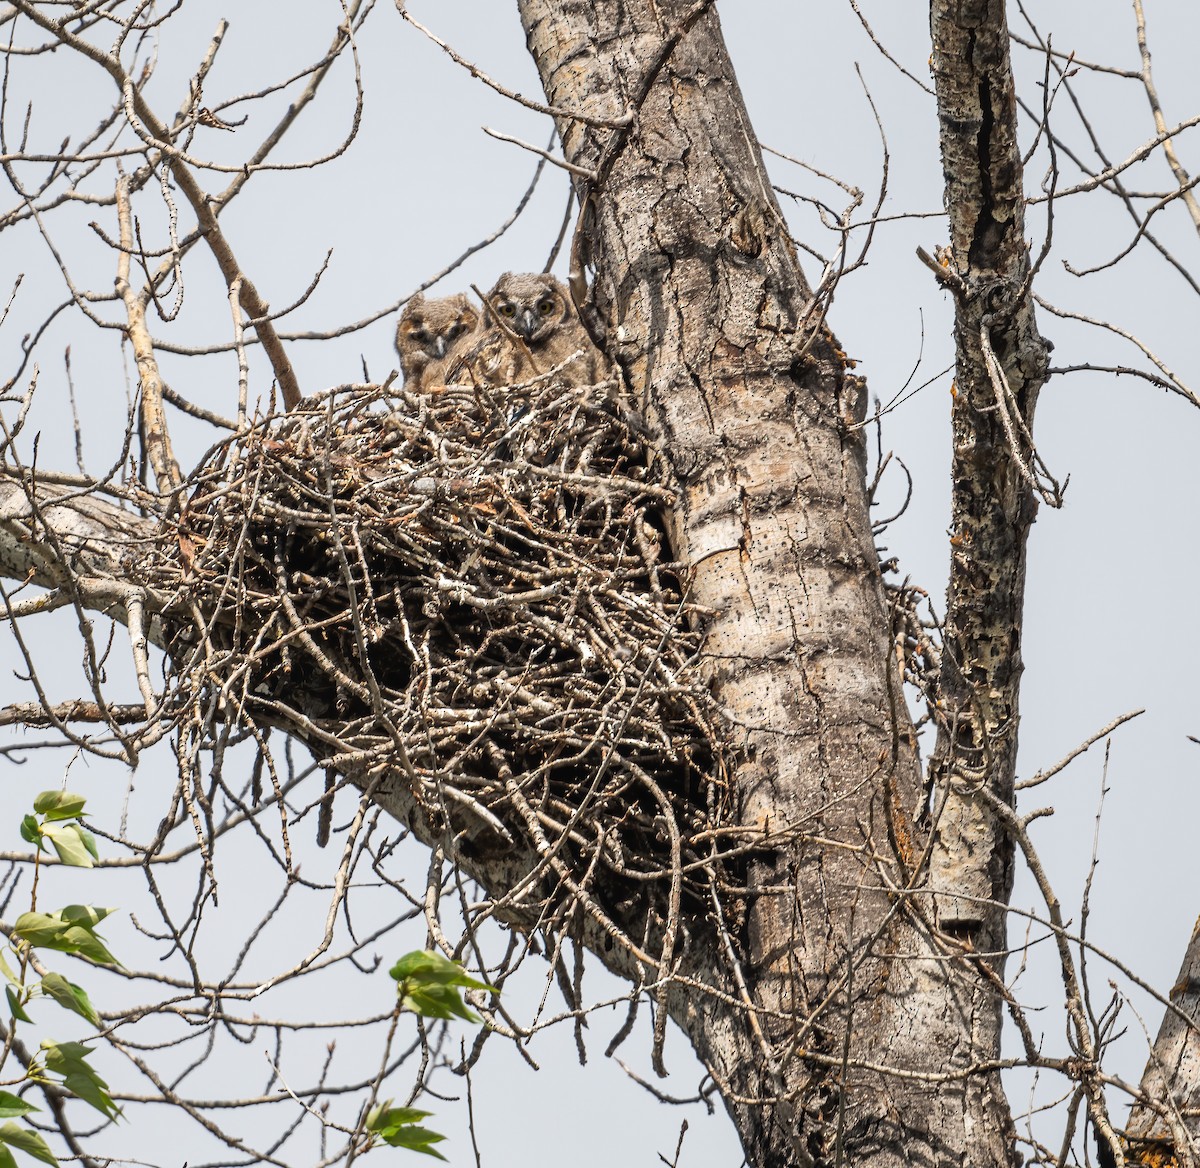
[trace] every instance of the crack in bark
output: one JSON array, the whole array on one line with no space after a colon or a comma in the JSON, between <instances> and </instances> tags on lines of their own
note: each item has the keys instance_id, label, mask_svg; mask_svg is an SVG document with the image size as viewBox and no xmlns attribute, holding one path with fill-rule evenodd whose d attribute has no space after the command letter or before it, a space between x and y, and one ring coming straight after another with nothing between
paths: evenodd
<instances>
[{"instance_id":1,"label":"crack in bark","mask_svg":"<svg viewBox=\"0 0 1200 1168\"><path fill-rule=\"evenodd\" d=\"M976 215L972 242L967 256L972 268L988 266L1001 228L994 215L995 197L992 180L992 162L994 119L990 81L985 74L978 83L979 126L976 136L980 182L980 208ZM970 41L973 51L974 39L972 35Z\"/></svg>"}]
</instances>

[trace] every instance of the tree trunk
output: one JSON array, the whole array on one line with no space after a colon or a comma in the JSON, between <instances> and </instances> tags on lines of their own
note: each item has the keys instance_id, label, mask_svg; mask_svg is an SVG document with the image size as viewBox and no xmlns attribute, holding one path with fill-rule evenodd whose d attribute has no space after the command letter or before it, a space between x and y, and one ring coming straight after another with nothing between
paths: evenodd
<instances>
[{"instance_id":1,"label":"tree trunk","mask_svg":"<svg viewBox=\"0 0 1200 1168\"><path fill-rule=\"evenodd\" d=\"M998 1053L998 1012L992 988L978 981L965 952L927 932L919 899L893 895L919 881L923 849L912 819L922 799L910 725L893 663L891 632L869 520L861 421L865 394L821 320L772 193L711 4L520 0L521 18L550 103L597 119L634 115L628 130L597 130L570 118L559 119L566 157L597 176L578 185L586 228L582 255L595 267L594 315L635 394L641 399L681 493L674 528L678 554L692 567L691 597L715 613L704 641L716 693L742 734L743 759L734 778L741 823L770 844L749 872L745 928L733 937L750 1011L741 1020L760 1052L759 1066L745 1066L742 1045L728 1047L729 1010L710 1026L711 1010L681 993L673 1008L720 1084L752 1164L933 1162L1008 1163L1013 1157L1007 1108L990 1063Z\"/></svg>"},{"instance_id":2,"label":"tree trunk","mask_svg":"<svg viewBox=\"0 0 1200 1168\"><path fill-rule=\"evenodd\" d=\"M1012 845L988 803L989 796L1011 806L1016 759L1021 630L1028 531L1036 515L1035 487L1039 465L1031 439L1034 408L1046 372L1049 347L1035 327L1024 217L1023 169L1017 138L1015 99L1004 0L936 0L931 6L933 53L951 245L940 257L945 280L956 297L956 373L953 412L951 567L939 694L943 715L931 769L944 800L936 827L932 878L940 923L989 951L1003 951L1005 909L1012 886ZM1052 502L1057 488L1047 478L1046 488Z\"/></svg>"},{"instance_id":3,"label":"tree trunk","mask_svg":"<svg viewBox=\"0 0 1200 1168\"><path fill-rule=\"evenodd\" d=\"M1189 1166L1200 1162L1200 921L1196 921L1177 980L1169 995L1169 1003L1141 1083L1143 1099L1132 1111L1127 1124L1126 1157L1140 1163Z\"/></svg>"}]
</instances>

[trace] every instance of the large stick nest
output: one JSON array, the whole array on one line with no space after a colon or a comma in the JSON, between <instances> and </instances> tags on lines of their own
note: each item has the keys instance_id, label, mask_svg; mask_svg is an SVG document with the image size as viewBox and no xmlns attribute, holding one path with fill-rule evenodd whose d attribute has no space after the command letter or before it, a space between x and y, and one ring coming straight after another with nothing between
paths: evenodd
<instances>
[{"instance_id":1,"label":"large stick nest","mask_svg":"<svg viewBox=\"0 0 1200 1168\"><path fill-rule=\"evenodd\" d=\"M549 846L564 884L603 873L631 888L703 892L685 873L709 860L726 808L717 717L697 665L700 617L682 595L683 572L669 561L660 516L671 496L612 386L568 387L554 377L497 393L453 388L418 398L361 387L330 392L285 416L269 418L219 447L195 475L176 543L149 566L150 580L181 595L171 634L176 708L212 712L210 726L195 729L213 740L233 723L256 734L279 726L305 740L331 772L398 775L433 822L476 851L522 843L544 855Z\"/></svg>"}]
</instances>

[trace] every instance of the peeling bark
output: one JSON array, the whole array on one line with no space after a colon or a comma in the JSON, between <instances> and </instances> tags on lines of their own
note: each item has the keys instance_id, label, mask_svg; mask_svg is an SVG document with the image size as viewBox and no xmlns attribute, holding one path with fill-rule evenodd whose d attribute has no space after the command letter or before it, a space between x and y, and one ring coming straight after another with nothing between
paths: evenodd
<instances>
[{"instance_id":1,"label":"peeling bark","mask_svg":"<svg viewBox=\"0 0 1200 1168\"><path fill-rule=\"evenodd\" d=\"M0 471L0 575L50 588L74 587L81 581L94 580L98 587L107 587L122 580L124 558L135 541L159 537L157 525L79 488L20 478Z\"/></svg>"}]
</instances>

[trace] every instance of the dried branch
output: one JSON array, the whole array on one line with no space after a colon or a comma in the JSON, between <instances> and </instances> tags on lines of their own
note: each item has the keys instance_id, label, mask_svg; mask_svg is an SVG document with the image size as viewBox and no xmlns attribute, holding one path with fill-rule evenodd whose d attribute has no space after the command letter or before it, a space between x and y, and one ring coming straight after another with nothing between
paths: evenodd
<instances>
[{"instance_id":1,"label":"dried branch","mask_svg":"<svg viewBox=\"0 0 1200 1168\"><path fill-rule=\"evenodd\" d=\"M17 9L39 26L57 37L61 43L100 65L107 71L121 92L126 116L130 125L142 140L165 159L197 218L199 230L217 262L228 287L241 278L240 301L258 334L276 376L285 405L293 409L302 398L292 366L270 319L269 307L239 265L229 242L220 228L210 198L200 186L185 158L172 144L170 131L153 113L132 78L127 75L119 60L98 49L40 11L28 0L13 0Z\"/></svg>"},{"instance_id":2,"label":"dried branch","mask_svg":"<svg viewBox=\"0 0 1200 1168\"><path fill-rule=\"evenodd\" d=\"M1197 231L1200 231L1200 205L1192 191L1193 181L1181 163L1175 149L1173 135L1169 135L1166 122L1153 78L1143 5L1142 0L1133 0L1137 29L1137 38L1141 59L1141 80L1153 114L1155 125L1162 143L1163 152L1177 181L1179 190Z\"/></svg>"},{"instance_id":3,"label":"dried branch","mask_svg":"<svg viewBox=\"0 0 1200 1168\"><path fill-rule=\"evenodd\" d=\"M173 453L162 404L162 383L152 341L146 323L144 302L133 291L129 281L131 259L133 248L132 216L129 199L129 178L122 175L117 182L117 205L120 227L116 289L125 304L128 322L128 334L137 362L141 400L141 420L146 450L160 493L177 493L182 481L181 472Z\"/></svg>"}]
</instances>

